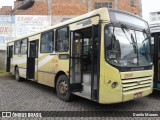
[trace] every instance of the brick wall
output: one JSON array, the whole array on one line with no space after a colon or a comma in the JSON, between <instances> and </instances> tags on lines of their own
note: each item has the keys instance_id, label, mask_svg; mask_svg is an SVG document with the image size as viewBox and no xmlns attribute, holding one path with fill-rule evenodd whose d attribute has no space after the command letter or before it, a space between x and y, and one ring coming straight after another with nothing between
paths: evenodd
<instances>
[{"instance_id":1,"label":"brick wall","mask_svg":"<svg viewBox=\"0 0 160 120\"><path fill-rule=\"evenodd\" d=\"M87 12L87 2L84 0L60 0L62 1L57 0L53 0L52 9L52 15L79 15L83 14Z\"/></svg>"},{"instance_id":2,"label":"brick wall","mask_svg":"<svg viewBox=\"0 0 160 120\"><path fill-rule=\"evenodd\" d=\"M140 5L139 0L134 0L134 5L135 6L131 7L130 2L130 0L118 0L118 9L121 10L125 11L138 15L142 14L141 13L139 3Z\"/></svg>"},{"instance_id":3,"label":"brick wall","mask_svg":"<svg viewBox=\"0 0 160 120\"><path fill-rule=\"evenodd\" d=\"M0 8L0 15L9 15L12 9L12 7L10 6L2 6L2 8Z\"/></svg>"},{"instance_id":4,"label":"brick wall","mask_svg":"<svg viewBox=\"0 0 160 120\"><path fill-rule=\"evenodd\" d=\"M116 9L127 11L137 15L141 15L141 13L140 0L134 0L134 5L135 6L131 7L130 2L130 0L53 0L51 1L53 2L49 3L48 0L35 0L35 2L31 8L24 10L15 10L23 4L25 4L30 0L20 1L16 0L14 3L14 15L47 15L51 13L53 14L51 15L80 15L85 13L88 12L88 8L90 8L90 10L94 10L95 8L95 3L104 3L111 2L112 4L112 8L118 8ZM9 10L10 12L11 8L12 7L10 7L5 6L0 9L0 14L5 14L3 15L9 14L5 11ZM52 9L50 12L49 8L53 8ZM51 5L48 6L48 4L51 4ZM91 1L90 3L88 2Z\"/></svg>"},{"instance_id":5,"label":"brick wall","mask_svg":"<svg viewBox=\"0 0 160 120\"><path fill-rule=\"evenodd\" d=\"M32 7L25 10L15 10L14 15L47 15L48 13L48 6L47 2L37 1L36 1Z\"/></svg>"},{"instance_id":6,"label":"brick wall","mask_svg":"<svg viewBox=\"0 0 160 120\"><path fill-rule=\"evenodd\" d=\"M14 1L14 9L16 9L22 5L23 3L23 1L16 1L18 0Z\"/></svg>"},{"instance_id":7,"label":"brick wall","mask_svg":"<svg viewBox=\"0 0 160 120\"><path fill-rule=\"evenodd\" d=\"M88 0L52 0L51 5L52 11L52 15L80 15L85 13L88 12ZM141 13L139 5L139 0L134 0L135 2L135 6L133 7L131 7L130 2L130 0L91 0L91 4L90 6L91 10L94 10L95 8L95 3L104 3L111 2L112 4L112 8L118 8L116 9L122 10L133 13L133 14L140 15ZM35 4L30 8L26 10L16 10L14 14L17 15L45 15L49 14L49 12L48 8L49 8L47 0L35 0ZM15 8L21 4L22 4L21 1L15 1ZM117 1L117 6L115 6L115 2Z\"/></svg>"}]
</instances>

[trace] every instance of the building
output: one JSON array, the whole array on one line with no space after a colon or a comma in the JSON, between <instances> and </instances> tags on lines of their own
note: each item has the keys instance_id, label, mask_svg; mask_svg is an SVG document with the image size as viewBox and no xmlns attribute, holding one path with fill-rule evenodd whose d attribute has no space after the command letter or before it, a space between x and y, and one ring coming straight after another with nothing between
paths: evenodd
<instances>
[{"instance_id":1,"label":"building","mask_svg":"<svg viewBox=\"0 0 160 120\"><path fill-rule=\"evenodd\" d=\"M55 24L59 22L63 21L88 12L102 7L112 8L129 12L142 17L141 0L16 0L14 3L14 6L13 10L11 6L3 6L0 10L0 15L12 15L15 19L19 15L34 15L35 18L37 16L35 15L41 16L43 17L47 15L52 16L51 19L51 25ZM25 29L29 29L23 25L19 24L17 24L14 22L8 24L6 21L7 19L4 17L12 17L10 16L2 16L0 20L0 27L4 28L8 27L12 29L10 29L8 34L0 33L0 45L6 48L5 44L7 39L6 37L12 36L13 37L17 37L15 34L21 35L20 34L19 32L25 32ZM6 49L4 49L0 48L0 53L2 53L0 61L3 61L3 65L4 64L5 58L5 52L2 51ZM30 22L25 23L25 20L23 20L24 24L26 24ZM12 23L14 23L17 25L12 25ZM40 27L42 27L42 23L41 22ZM12 31L12 34L9 33ZM23 17L27 17L29 16L25 16ZM6 24L2 23L5 22ZM33 24L32 27L34 27Z\"/></svg>"},{"instance_id":2,"label":"building","mask_svg":"<svg viewBox=\"0 0 160 120\"><path fill-rule=\"evenodd\" d=\"M14 9L9 12L5 12L7 11L6 8L2 7L0 10L0 15L9 15L7 14L14 15L48 15L52 16L51 21L51 25L56 24L63 21L74 17L79 15L84 14L95 9L97 9L103 7L111 8L126 11L132 13L139 16L142 16L142 9L141 0L16 0L14 3Z\"/></svg>"},{"instance_id":3,"label":"building","mask_svg":"<svg viewBox=\"0 0 160 120\"><path fill-rule=\"evenodd\" d=\"M9 15L12 10L12 6L2 6L4 7L0 8L0 15Z\"/></svg>"},{"instance_id":4,"label":"building","mask_svg":"<svg viewBox=\"0 0 160 120\"><path fill-rule=\"evenodd\" d=\"M156 22L160 22L160 11L156 11L158 12L151 12L150 15L150 21L151 23Z\"/></svg>"},{"instance_id":5,"label":"building","mask_svg":"<svg viewBox=\"0 0 160 120\"><path fill-rule=\"evenodd\" d=\"M19 15L50 15L63 16L75 16L80 15L98 8L105 7L117 9L133 13L134 14L141 16L142 13L141 0L16 0L14 3L14 9L11 11L12 8L9 6L3 6L0 10L0 15L6 15L10 14Z\"/></svg>"}]
</instances>

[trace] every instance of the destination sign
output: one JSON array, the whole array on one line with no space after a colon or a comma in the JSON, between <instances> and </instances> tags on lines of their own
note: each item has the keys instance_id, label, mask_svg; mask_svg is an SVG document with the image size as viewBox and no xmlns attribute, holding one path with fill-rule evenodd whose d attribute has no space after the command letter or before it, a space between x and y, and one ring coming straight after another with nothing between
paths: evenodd
<instances>
[{"instance_id":1,"label":"destination sign","mask_svg":"<svg viewBox=\"0 0 160 120\"><path fill-rule=\"evenodd\" d=\"M82 21L77 23L76 25L79 29L80 28L84 26L88 25L92 23L92 20L90 19L86 19L88 20L84 20Z\"/></svg>"},{"instance_id":2,"label":"destination sign","mask_svg":"<svg viewBox=\"0 0 160 120\"><path fill-rule=\"evenodd\" d=\"M160 26L156 26L158 27L150 27L150 29L151 33L160 32Z\"/></svg>"}]
</instances>

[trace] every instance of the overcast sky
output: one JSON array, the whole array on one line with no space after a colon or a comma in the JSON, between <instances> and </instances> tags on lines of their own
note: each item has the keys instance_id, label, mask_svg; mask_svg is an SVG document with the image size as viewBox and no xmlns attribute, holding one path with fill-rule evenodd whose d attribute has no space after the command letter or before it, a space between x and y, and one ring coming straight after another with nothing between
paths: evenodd
<instances>
[{"instance_id":1,"label":"overcast sky","mask_svg":"<svg viewBox=\"0 0 160 120\"><path fill-rule=\"evenodd\" d=\"M16 0L0 0L0 8L3 6L13 6L14 5L14 1Z\"/></svg>"},{"instance_id":2,"label":"overcast sky","mask_svg":"<svg viewBox=\"0 0 160 120\"><path fill-rule=\"evenodd\" d=\"M149 13L151 12L160 11L160 0L142 0L142 16L145 20L149 21ZM16 0L0 0L0 7L5 6L11 5L12 7L14 5L14 1Z\"/></svg>"},{"instance_id":3,"label":"overcast sky","mask_svg":"<svg viewBox=\"0 0 160 120\"><path fill-rule=\"evenodd\" d=\"M160 11L160 0L142 0L142 15L143 19L147 20L149 23L149 13L152 12Z\"/></svg>"}]
</instances>

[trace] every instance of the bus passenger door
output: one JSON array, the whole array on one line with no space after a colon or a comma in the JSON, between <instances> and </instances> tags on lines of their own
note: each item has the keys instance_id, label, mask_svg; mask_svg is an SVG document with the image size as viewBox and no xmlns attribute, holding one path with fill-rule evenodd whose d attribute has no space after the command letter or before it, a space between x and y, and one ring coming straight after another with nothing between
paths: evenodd
<instances>
[{"instance_id":1,"label":"bus passenger door","mask_svg":"<svg viewBox=\"0 0 160 120\"><path fill-rule=\"evenodd\" d=\"M82 77L81 70L82 72L81 65L82 67L81 62L81 34L77 32L71 32L71 36L70 45L71 46L73 47L70 47L70 56L71 54L70 61L70 88L71 92L77 92L82 91Z\"/></svg>"},{"instance_id":2,"label":"bus passenger door","mask_svg":"<svg viewBox=\"0 0 160 120\"><path fill-rule=\"evenodd\" d=\"M7 49L7 61L6 68L6 72L11 72L11 67L13 55L13 46L8 46Z\"/></svg>"},{"instance_id":3,"label":"bus passenger door","mask_svg":"<svg viewBox=\"0 0 160 120\"><path fill-rule=\"evenodd\" d=\"M37 76L37 64L38 50L38 40L33 40L35 41L31 41L27 44L30 44L27 46L29 46L28 50L27 65L27 78L30 79L36 80Z\"/></svg>"},{"instance_id":4,"label":"bus passenger door","mask_svg":"<svg viewBox=\"0 0 160 120\"><path fill-rule=\"evenodd\" d=\"M98 26L92 26L87 28L86 28L75 31L71 33L71 47L72 45L70 52L71 50L70 67L70 71L71 79L70 77L71 87L71 91L73 87L75 89L73 90L82 91L79 93L74 93L79 95L93 100L97 100L98 99L97 95L98 97L98 71L99 67L98 66L98 62L97 62L99 57L98 48L99 43L98 34Z\"/></svg>"}]
</instances>

